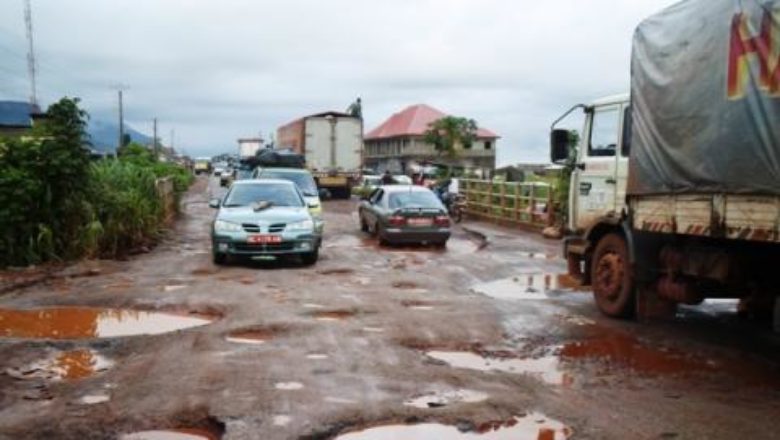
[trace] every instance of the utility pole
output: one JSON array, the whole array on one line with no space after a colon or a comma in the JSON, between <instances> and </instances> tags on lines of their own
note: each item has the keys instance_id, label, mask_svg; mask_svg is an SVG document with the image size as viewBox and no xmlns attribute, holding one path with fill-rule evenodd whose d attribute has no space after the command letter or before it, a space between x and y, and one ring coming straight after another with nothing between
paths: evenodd
<instances>
[{"instance_id":1,"label":"utility pole","mask_svg":"<svg viewBox=\"0 0 780 440\"><path fill-rule=\"evenodd\" d=\"M124 133L123 110L123 92L121 88L118 91L118 104L119 110L118 114L119 120L119 130L118 137L119 135L117 151L118 151L123 147L124 137Z\"/></svg>"},{"instance_id":2,"label":"utility pole","mask_svg":"<svg viewBox=\"0 0 780 440\"><path fill-rule=\"evenodd\" d=\"M157 118L153 118L153 150L155 154L155 158L159 158L159 152L157 132Z\"/></svg>"},{"instance_id":3,"label":"utility pole","mask_svg":"<svg viewBox=\"0 0 780 440\"><path fill-rule=\"evenodd\" d=\"M26 34L28 42L28 51L27 55L28 73L31 88L30 103L33 106L37 106L36 63L35 58L33 38L33 30L32 17L31 0L25 0L25 8L24 13L26 29Z\"/></svg>"}]
</instances>

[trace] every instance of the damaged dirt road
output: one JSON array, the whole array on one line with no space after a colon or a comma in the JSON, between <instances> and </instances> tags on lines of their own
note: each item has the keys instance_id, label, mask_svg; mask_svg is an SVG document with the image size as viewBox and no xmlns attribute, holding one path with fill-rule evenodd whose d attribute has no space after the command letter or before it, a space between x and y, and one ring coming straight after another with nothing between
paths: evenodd
<instances>
[{"instance_id":1,"label":"damaged dirt road","mask_svg":"<svg viewBox=\"0 0 780 440\"><path fill-rule=\"evenodd\" d=\"M598 314L589 293L567 287L564 262L558 258L558 243L473 222L457 227L446 251L422 248L380 248L358 230L354 201L325 203L326 235L320 262L307 269L291 263L246 263L223 267L212 266L209 250L210 194L219 191L214 183L201 178L183 201L183 214L174 231L154 251L123 262L85 262L72 269L79 277L50 277L44 282L5 293L0 299L0 438L251 439L530 439L779 439L780 385L777 339L765 330L736 318L733 303L712 303L698 309L684 309L676 322L643 324L605 319Z\"/></svg>"}]
</instances>

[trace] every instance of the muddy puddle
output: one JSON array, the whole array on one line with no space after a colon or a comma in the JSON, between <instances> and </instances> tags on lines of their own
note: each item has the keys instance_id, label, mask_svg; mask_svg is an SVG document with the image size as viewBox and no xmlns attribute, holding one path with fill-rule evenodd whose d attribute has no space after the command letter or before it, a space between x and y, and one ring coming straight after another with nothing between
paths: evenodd
<instances>
[{"instance_id":1,"label":"muddy puddle","mask_svg":"<svg viewBox=\"0 0 780 440\"><path fill-rule=\"evenodd\" d=\"M336 440L394 440L398 439L409 440L450 439L509 440L565 440L571 438L573 431L560 422L549 418L541 413L532 412L520 417L515 417L509 421L489 422L478 426L473 430L464 432L454 426L434 423L429 423L410 425L392 425L375 427L361 431L348 433L338 436Z\"/></svg>"},{"instance_id":2,"label":"muddy puddle","mask_svg":"<svg viewBox=\"0 0 780 440\"><path fill-rule=\"evenodd\" d=\"M341 321L349 319L353 317L357 314L354 310L325 310L312 313L312 316L316 319L320 321L330 322Z\"/></svg>"},{"instance_id":3,"label":"muddy puddle","mask_svg":"<svg viewBox=\"0 0 780 440\"><path fill-rule=\"evenodd\" d=\"M423 311L430 311L435 308L434 303L418 300L405 300L401 302L401 305L412 310Z\"/></svg>"},{"instance_id":4,"label":"muddy puddle","mask_svg":"<svg viewBox=\"0 0 780 440\"><path fill-rule=\"evenodd\" d=\"M571 290L576 287L576 283L567 274L539 273L523 274L504 279L497 280L472 286L471 290L476 293L485 295L496 299L509 300L539 300L548 299L548 292Z\"/></svg>"},{"instance_id":5,"label":"muddy puddle","mask_svg":"<svg viewBox=\"0 0 780 440\"><path fill-rule=\"evenodd\" d=\"M536 358L484 357L472 352L450 351L430 351L425 354L431 358L445 363L453 367L487 372L493 371L530 376L549 384L566 385L572 382L571 377L561 370L558 357L554 355L549 355Z\"/></svg>"},{"instance_id":6,"label":"muddy puddle","mask_svg":"<svg viewBox=\"0 0 780 440\"><path fill-rule=\"evenodd\" d=\"M71 339L108 338L141 335L156 335L206 325L213 321L202 317L187 316L161 312L141 311L125 309L114 309L63 307L26 310L0 309L0 337L9 338L50 339Z\"/></svg>"},{"instance_id":7,"label":"muddy puddle","mask_svg":"<svg viewBox=\"0 0 780 440\"><path fill-rule=\"evenodd\" d=\"M179 429L177 430L156 430L144 431L128 434L119 435L119 440L218 440L220 437L207 431L192 429Z\"/></svg>"},{"instance_id":8,"label":"muddy puddle","mask_svg":"<svg viewBox=\"0 0 780 440\"><path fill-rule=\"evenodd\" d=\"M290 391L295 391L300 390L304 388L303 384L299 382L279 382L274 384L274 386L277 390Z\"/></svg>"},{"instance_id":9,"label":"muddy puddle","mask_svg":"<svg viewBox=\"0 0 780 440\"><path fill-rule=\"evenodd\" d=\"M438 408L456 404L467 403L474 403L481 402L487 399L488 395L482 392L464 389L456 390L433 392L413 397L404 401L403 405L419 408Z\"/></svg>"},{"instance_id":10,"label":"muddy puddle","mask_svg":"<svg viewBox=\"0 0 780 440\"><path fill-rule=\"evenodd\" d=\"M280 327L252 327L243 329L236 330L229 333L225 336L226 341L234 343L256 345L262 345L287 331Z\"/></svg>"},{"instance_id":11,"label":"muddy puddle","mask_svg":"<svg viewBox=\"0 0 780 440\"><path fill-rule=\"evenodd\" d=\"M82 349L76 350L59 352L21 368L10 368L5 371L7 375L17 379L27 380L40 379L56 381L63 380L75 380L82 379L107 370L112 367L113 363L93 350Z\"/></svg>"},{"instance_id":12,"label":"muddy puddle","mask_svg":"<svg viewBox=\"0 0 780 440\"><path fill-rule=\"evenodd\" d=\"M330 269L326 269L318 270L317 273L323 275L346 275L354 273L354 270L350 268L332 268Z\"/></svg>"}]
</instances>

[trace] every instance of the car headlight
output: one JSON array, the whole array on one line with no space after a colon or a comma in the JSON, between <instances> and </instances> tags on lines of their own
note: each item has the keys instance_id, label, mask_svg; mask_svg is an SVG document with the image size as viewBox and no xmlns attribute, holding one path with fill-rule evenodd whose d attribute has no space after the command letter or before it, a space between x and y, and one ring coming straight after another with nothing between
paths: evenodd
<instances>
[{"instance_id":1,"label":"car headlight","mask_svg":"<svg viewBox=\"0 0 780 440\"><path fill-rule=\"evenodd\" d=\"M302 221L288 224L286 228L287 231L310 231L314 229L314 223L312 219L308 219Z\"/></svg>"},{"instance_id":2,"label":"car headlight","mask_svg":"<svg viewBox=\"0 0 780 440\"><path fill-rule=\"evenodd\" d=\"M240 224L234 223L222 220L216 220L214 223L214 227L215 231L220 232L240 232L242 229Z\"/></svg>"}]
</instances>

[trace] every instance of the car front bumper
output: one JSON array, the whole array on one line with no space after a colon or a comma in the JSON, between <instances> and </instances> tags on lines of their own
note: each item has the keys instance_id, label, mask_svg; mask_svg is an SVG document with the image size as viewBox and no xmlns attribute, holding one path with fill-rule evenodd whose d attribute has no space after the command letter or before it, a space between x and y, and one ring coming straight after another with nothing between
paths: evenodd
<instances>
[{"instance_id":1,"label":"car front bumper","mask_svg":"<svg viewBox=\"0 0 780 440\"><path fill-rule=\"evenodd\" d=\"M318 249L321 243L321 236L316 234L307 233L301 234L292 234L288 233L282 234L282 241L279 243L267 244L256 244L248 243L248 234L242 233L214 233L212 236L212 251L217 254L252 257L286 255L311 253Z\"/></svg>"}]
</instances>

